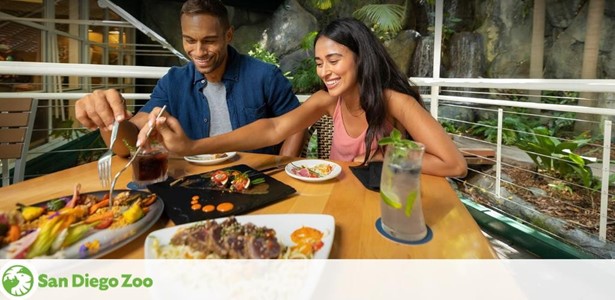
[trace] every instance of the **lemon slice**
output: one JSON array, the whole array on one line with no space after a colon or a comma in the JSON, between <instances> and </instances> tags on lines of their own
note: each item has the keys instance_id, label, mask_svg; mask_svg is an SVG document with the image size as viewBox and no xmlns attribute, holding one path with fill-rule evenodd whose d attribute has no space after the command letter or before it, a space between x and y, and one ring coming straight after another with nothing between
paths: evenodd
<instances>
[{"instance_id":1,"label":"lemon slice","mask_svg":"<svg viewBox=\"0 0 615 300\"><path fill-rule=\"evenodd\" d=\"M381 198L383 199L384 203L391 207L395 209L400 209L402 206L401 202L395 194L388 194L381 190L380 193Z\"/></svg>"},{"instance_id":2,"label":"lemon slice","mask_svg":"<svg viewBox=\"0 0 615 300\"><path fill-rule=\"evenodd\" d=\"M417 197L417 191L412 191L406 198L406 203L405 214L408 218L411 215L414 203Z\"/></svg>"}]
</instances>

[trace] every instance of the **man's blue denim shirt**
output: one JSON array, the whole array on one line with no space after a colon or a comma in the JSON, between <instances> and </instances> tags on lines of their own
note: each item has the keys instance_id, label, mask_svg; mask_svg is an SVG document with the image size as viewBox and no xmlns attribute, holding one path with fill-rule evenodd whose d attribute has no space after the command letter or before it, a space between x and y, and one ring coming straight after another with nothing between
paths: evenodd
<instances>
[{"instance_id":1,"label":"man's blue denim shirt","mask_svg":"<svg viewBox=\"0 0 615 300\"><path fill-rule=\"evenodd\" d=\"M246 55L239 54L234 48L228 45L228 54L227 67L222 79L226 89L228 107L233 130L263 118L267 118L279 116L301 105L292 90L290 82L284 77L279 68ZM210 129L210 113L207 100L202 91L207 82L204 76L196 70L194 63L190 62L185 66L173 67L159 80L152 93L150 99L139 112L149 113L155 107L161 107L166 104L168 112L178 119L187 136L193 139L208 137ZM260 153L278 154L280 145L260 149L253 151Z\"/></svg>"}]
</instances>

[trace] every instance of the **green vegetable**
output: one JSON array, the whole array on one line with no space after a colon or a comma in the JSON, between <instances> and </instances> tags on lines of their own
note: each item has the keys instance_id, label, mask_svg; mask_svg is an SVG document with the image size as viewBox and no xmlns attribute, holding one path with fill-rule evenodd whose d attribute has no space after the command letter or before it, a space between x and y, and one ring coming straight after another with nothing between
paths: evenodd
<instances>
[{"instance_id":1,"label":"green vegetable","mask_svg":"<svg viewBox=\"0 0 615 300\"><path fill-rule=\"evenodd\" d=\"M66 206L66 202L62 199L56 199L49 201L47 204L47 209L50 211L57 211L61 209Z\"/></svg>"},{"instance_id":2,"label":"green vegetable","mask_svg":"<svg viewBox=\"0 0 615 300\"><path fill-rule=\"evenodd\" d=\"M95 224L82 224L74 226L69 226L67 234L63 241L62 246L63 247L67 247L73 244L83 238L97 223L93 223Z\"/></svg>"},{"instance_id":3,"label":"green vegetable","mask_svg":"<svg viewBox=\"0 0 615 300\"><path fill-rule=\"evenodd\" d=\"M65 217L62 214L45 222L40 228L40 232L35 241L32 245L27 254L25 258L31 258L47 254L53 242L58 236L64 227L65 227L64 222Z\"/></svg>"}]
</instances>

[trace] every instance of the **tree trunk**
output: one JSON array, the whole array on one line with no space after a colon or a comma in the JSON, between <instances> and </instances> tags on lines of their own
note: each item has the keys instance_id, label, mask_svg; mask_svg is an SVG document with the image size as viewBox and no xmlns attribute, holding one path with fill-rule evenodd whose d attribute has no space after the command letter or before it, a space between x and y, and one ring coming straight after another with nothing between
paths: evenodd
<instances>
[{"instance_id":1,"label":"tree trunk","mask_svg":"<svg viewBox=\"0 0 615 300\"><path fill-rule=\"evenodd\" d=\"M595 79L597 76L597 65L599 56L600 36L604 11L604 0L590 0L588 10L586 30L581 77L583 79ZM581 92L578 105L592 107L596 106L595 93ZM575 130L578 133L594 129L598 130L600 126L595 126L590 122L580 122L576 121ZM578 119L593 121L598 121L600 116L587 114L577 114Z\"/></svg>"},{"instance_id":2,"label":"tree trunk","mask_svg":"<svg viewBox=\"0 0 615 300\"><path fill-rule=\"evenodd\" d=\"M532 31L532 37L531 46L529 78L543 78L544 44L545 20L545 0L534 0ZM540 102L541 90L531 90L528 92L529 96L530 102Z\"/></svg>"}]
</instances>

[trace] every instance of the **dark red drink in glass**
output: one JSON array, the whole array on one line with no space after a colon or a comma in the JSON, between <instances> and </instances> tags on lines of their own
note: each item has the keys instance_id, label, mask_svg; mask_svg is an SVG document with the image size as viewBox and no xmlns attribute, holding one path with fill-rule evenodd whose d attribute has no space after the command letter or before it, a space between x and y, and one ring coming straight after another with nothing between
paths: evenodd
<instances>
[{"instance_id":1,"label":"dark red drink in glass","mask_svg":"<svg viewBox=\"0 0 615 300\"><path fill-rule=\"evenodd\" d=\"M151 149L144 150L136 157L132 164L133 168L133 180L135 184L139 186L139 188L144 188L149 184L163 181L167 179L168 161L168 151L161 145L153 145Z\"/></svg>"}]
</instances>

